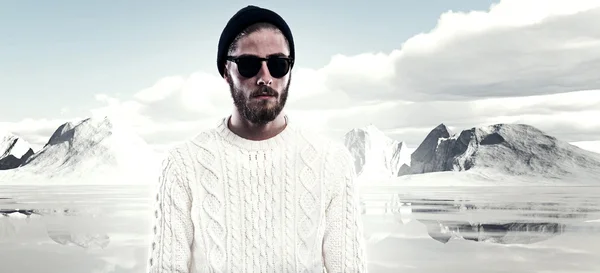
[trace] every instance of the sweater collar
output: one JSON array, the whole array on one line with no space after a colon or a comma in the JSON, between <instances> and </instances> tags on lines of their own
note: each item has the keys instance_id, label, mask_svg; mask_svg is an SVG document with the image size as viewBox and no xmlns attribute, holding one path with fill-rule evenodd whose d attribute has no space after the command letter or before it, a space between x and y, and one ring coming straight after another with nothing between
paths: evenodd
<instances>
[{"instance_id":1,"label":"sweater collar","mask_svg":"<svg viewBox=\"0 0 600 273\"><path fill-rule=\"evenodd\" d=\"M270 150L281 147L283 145L291 139L291 131L294 129L290 127L289 120L288 116L286 114L285 118L286 122L286 126L283 131L275 136L265 140L252 140L241 137L229 129L228 124L229 120L232 116L224 117L218 125L217 130L218 134L226 141L240 148L248 150Z\"/></svg>"}]
</instances>

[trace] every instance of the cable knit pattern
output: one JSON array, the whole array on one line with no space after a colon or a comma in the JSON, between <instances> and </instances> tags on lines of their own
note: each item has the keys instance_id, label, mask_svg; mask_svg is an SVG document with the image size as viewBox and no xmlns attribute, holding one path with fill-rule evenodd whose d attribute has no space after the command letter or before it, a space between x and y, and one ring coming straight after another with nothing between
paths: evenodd
<instances>
[{"instance_id":1,"label":"cable knit pattern","mask_svg":"<svg viewBox=\"0 0 600 273\"><path fill-rule=\"evenodd\" d=\"M350 154L342 144L303 130L289 123L283 132L267 141L253 141L241 138L230 131L226 117L214 127L171 150L164 162L163 172L158 181L153 217L153 238L148 265L150 273L266 272L302 272L311 273L366 272L366 257L361 217L356 189L354 165Z\"/></svg>"},{"instance_id":2,"label":"cable knit pattern","mask_svg":"<svg viewBox=\"0 0 600 273\"><path fill-rule=\"evenodd\" d=\"M152 228L153 240L150 253L149 266L152 272L170 272L185 273L190 272L189 270L191 259L191 244L193 240L193 226L190 213L192 198L186 177L182 175L181 170L175 162L182 163L181 156L172 153L170 157L163 162L163 171L159 179L155 203L154 218L155 220Z\"/></svg>"},{"instance_id":3,"label":"cable knit pattern","mask_svg":"<svg viewBox=\"0 0 600 273\"><path fill-rule=\"evenodd\" d=\"M359 196L354 183L356 175L354 165L350 164L346 164L352 157L346 149L338 148L328 155L325 170L326 180L334 183L327 184L332 194L330 202L326 210L326 220L327 224L323 242L324 252L324 259L327 272L366 272L366 249L363 241L363 228L360 210Z\"/></svg>"},{"instance_id":4,"label":"cable knit pattern","mask_svg":"<svg viewBox=\"0 0 600 273\"><path fill-rule=\"evenodd\" d=\"M211 268L216 269L221 268L225 258L225 250L224 241L225 231L224 220L219 213L223 208L223 199L222 195L218 193L217 185L220 180L219 174L216 169L215 164L217 159L215 150L214 135L206 133L203 133L196 139L191 142L194 146L195 154L200 172L197 181L202 187L204 194L200 204L205 214L206 233L209 245L207 249L207 257Z\"/></svg>"},{"instance_id":5,"label":"cable knit pattern","mask_svg":"<svg viewBox=\"0 0 600 273\"><path fill-rule=\"evenodd\" d=\"M295 260L296 254L296 231L294 223L296 208L294 205L295 195L295 179L296 175L294 171L293 164L295 163L293 155L297 152L294 150L285 152L285 174L283 186L284 202L282 202L283 210L284 226L288 228L283 230L284 245L289 246L289 247L283 249L286 264L283 267L282 272L296 272Z\"/></svg>"}]
</instances>

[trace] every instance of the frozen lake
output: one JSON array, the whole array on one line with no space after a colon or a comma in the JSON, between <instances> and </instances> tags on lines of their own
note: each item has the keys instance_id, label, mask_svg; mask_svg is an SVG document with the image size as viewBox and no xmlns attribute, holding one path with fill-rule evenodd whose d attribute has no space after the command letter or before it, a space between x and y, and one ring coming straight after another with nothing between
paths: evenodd
<instances>
[{"instance_id":1,"label":"frozen lake","mask_svg":"<svg viewBox=\"0 0 600 273\"><path fill-rule=\"evenodd\" d=\"M363 189L365 228L371 272L455 272L459 273L526 272L600 272L600 187L400 187L382 186ZM0 261L2 272L92 273L109 272L144 272L150 228L150 189L134 186L4 186L0 190L0 208L6 215L0 215ZM11 213L15 208L26 214ZM27 217L30 211L36 212Z\"/></svg>"}]
</instances>

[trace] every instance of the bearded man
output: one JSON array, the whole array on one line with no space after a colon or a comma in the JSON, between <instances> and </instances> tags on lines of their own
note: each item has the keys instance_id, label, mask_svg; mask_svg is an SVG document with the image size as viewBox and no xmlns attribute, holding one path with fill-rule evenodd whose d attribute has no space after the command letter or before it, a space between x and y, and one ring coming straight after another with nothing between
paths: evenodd
<instances>
[{"instance_id":1,"label":"bearded man","mask_svg":"<svg viewBox=\"0 0 600 273\"><path fill-rule=\"evenodd\" d=\"M362 223L355 183L355 171L351 155L342 144L295 126L283 112L287 99L295 53L292 33L285 21L273 11L253 6L247 6L236 13L224 28L218 44L217 67L225 82L229 85L234 106L233 113L219 121L216 125L171 150L164 162L155 201L153 236L149 260L150 272L324 272L366 272L366 258Z\"/></svg>"}]
</instances>

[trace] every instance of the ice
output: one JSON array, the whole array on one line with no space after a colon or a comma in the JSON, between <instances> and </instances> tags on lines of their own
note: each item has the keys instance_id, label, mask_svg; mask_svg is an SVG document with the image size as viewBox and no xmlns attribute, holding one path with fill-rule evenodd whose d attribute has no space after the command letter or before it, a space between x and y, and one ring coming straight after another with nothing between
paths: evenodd
<instances>
[{"instance_id":1,"label":"ice","mask_svg":"<svg viewBox=\"0 0 600 273\"><path fill-rule=\"evenodd\" d=\"M360 188L365 208L364 221L370 272L465 272L512 272L600 272L600 223L600 187L534 186L415 186L388 185ZM84 272L144 272L150 239L151 189L143 185L71 185L48 185L44 186L4 186L0 202L0 210L18 209L37 212L29 215L0 216L0 262L6 272L54 272L59 273Z\"/></svg>"}]
</instances>

